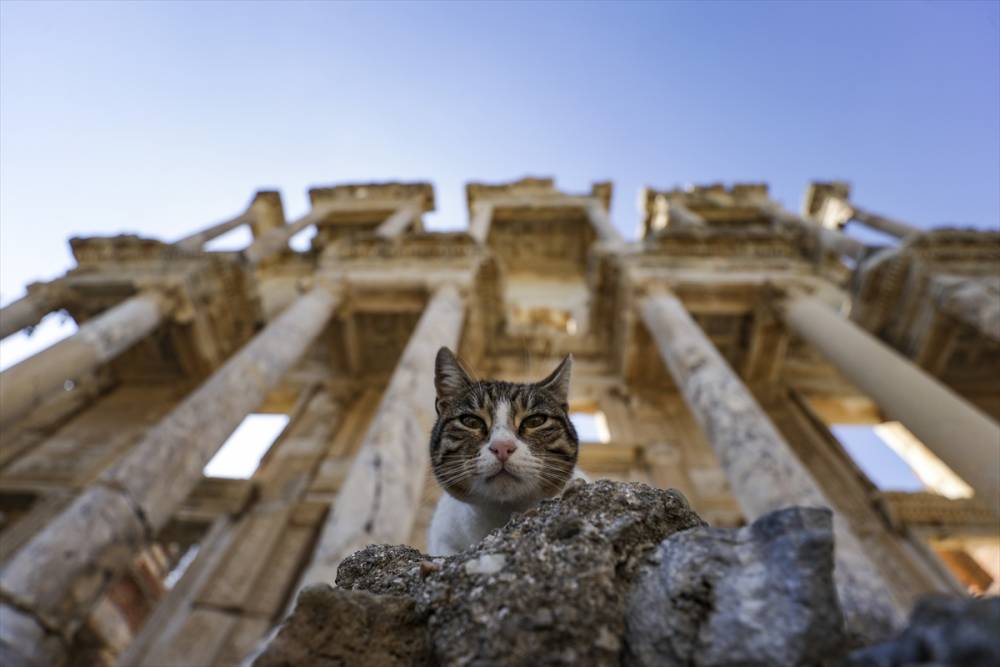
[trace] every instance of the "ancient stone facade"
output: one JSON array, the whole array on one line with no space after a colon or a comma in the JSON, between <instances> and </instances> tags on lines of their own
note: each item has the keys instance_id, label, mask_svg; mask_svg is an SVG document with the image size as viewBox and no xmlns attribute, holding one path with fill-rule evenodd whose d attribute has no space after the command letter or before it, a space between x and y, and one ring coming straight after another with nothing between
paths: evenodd
<instances>
[{"instance_id":1,"label":"ancient stone facade","mask_svg":"<svg viewBox=\"0 0 1000 667\"><path fill-rule=\"evenodd\" d=\"M469 231L426 232L421 215L435 208L433 187L426 183L351 184L312 189L309 215L286 222L279 193L259 192L240 215L171 243L129 236L72 239L76 268L2 309L0 335L35 325L48 312L64 309L81 325L77 334L2 373L0 386L0 663L14 665L233 665L245 658L285 613L295 593L309 582L332 581L341 560L371 542L424 546L424 531L439 493L427 470L426 438L433 420L432 356L448 344L481 376L536 380L568 352L576 358L570 409L607 423L608 439L582 444L580 465L589 476L677 488L712 526L738 527L787 505L823 505L833 509L835 579L849 634L865 635L898 625L919 594L996 590L1000 579L1000 384L1000 233L942 229L925 232L858 207L844 183L812 184L801 215L780 208L760 183L645 192L640 241L625 241L608 220L612 184L597 182L587 194L561 193L550 179L530 178L506 184L468 184ZM882 424L928 487L924 493L883 493L862 473L829 430L835 424ZM287 414L288 424L249 479L206 478L202 469L250 413ZM840 229L851 219L900 238L891 248L866 247ZM211 252L205 243L244 224L255 240L241 252ZM287 241L306 228L316 228L310 251L292 252Z\"/></svg>"}]
</instances>

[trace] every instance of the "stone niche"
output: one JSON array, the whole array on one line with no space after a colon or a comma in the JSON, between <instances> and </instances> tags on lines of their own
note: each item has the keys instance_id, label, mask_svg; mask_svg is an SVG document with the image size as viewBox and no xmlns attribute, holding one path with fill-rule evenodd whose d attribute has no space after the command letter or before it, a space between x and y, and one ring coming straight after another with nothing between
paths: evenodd
<instances>
[{"instance_id":1,"label":"stone niche","mask_svg":"<svg viewBox=\"0 0 1000 667\"><path fill-rule=\"evenodd\" d=\"M537 329L541 332L575 335L586 333L589 328L590 293L582 277L572 276L542 276L515 273L507 276L505 283L505 298L509 324L513 329L528 331Z\"/></svg>"}]
</instances>

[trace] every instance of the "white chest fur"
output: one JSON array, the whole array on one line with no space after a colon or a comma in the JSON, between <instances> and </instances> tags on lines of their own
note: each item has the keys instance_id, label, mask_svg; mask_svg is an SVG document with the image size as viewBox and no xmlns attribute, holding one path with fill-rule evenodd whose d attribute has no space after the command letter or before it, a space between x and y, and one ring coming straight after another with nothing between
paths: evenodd
<instances>
[{"instance_id":1,"label":"white chest fur","mask_svg":"<svg viewBox=\"0 0 1000 667\"><path fill-rule=\"evenodd\" d=\"M504 526L516 510L509 508L501 508L489 505L474 505L463 502L445 493L438 502L428 530L428 554L434 556L448 556L462 551L478 542L493 530ZM590 480L576 469L573 474L573 479ZM529 507L517 508L522 511Z\"/></svg>"}]
</instances>

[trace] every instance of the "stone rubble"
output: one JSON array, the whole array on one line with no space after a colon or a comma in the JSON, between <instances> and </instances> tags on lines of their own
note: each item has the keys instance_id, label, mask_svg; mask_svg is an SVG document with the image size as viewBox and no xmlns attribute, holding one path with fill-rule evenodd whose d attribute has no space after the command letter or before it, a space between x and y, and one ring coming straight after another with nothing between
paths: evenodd
<instances>
[{"instance_id":1,"label":"stone rubble","mask_svg":"<svg viewBox=\"0 0 1000 667\"><path fill-rule=\"evenodd\" d=\"M334 588L324 583L303 590L292 615L254 663L255 667L367 665L594 665L724 667L834 666L845 656L844 623L833 580L833 535L829 510L795 507L771 513L740 529L711 529L690 508L682 494L635 483L573 481L560 499L545 500L459 555L433 558L407 546L370 545L342 561ZM848 667L893 667L911 663L852 657Z\"/></svg>"}]
</instances>

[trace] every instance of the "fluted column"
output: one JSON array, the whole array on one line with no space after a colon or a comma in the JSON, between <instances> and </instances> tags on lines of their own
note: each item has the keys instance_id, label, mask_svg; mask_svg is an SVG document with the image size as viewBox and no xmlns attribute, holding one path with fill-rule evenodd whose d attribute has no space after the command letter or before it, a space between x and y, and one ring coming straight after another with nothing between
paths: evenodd
<instances>
[{"instance_id":1,"label":"fluted column","mask_svg":"<svg viewBox=\"0 0 1000 667\"><path fill-rule=\"evenodd\" d=\"M259 405L324 328L340 299L336 293L320 285L299 298L160 422L121 461L106 472L51 523L16 553L0 574L1 614L12 622L0 623L0 664L31 665L59 665L65 658L66 642L53 642L53 635L68 641L99 597L111 576L125 566L139 549L169 519L202 476L202 469L246 415Z\"/></svg>"},{"instance_id":2,"label":"fluted column","mask_svg":"<svg viewBox=\"0 0 1000 667\"><path fill-rule=\"evenodd\" d=\"M30 289L26 295L10 303L0 310L0 340L23 329L36 325L49 313L61 307L56 303L46 293L50 286L42 284L36 284L34 289Z\"/></svg>"},{"instance_id":3,"label":"fluted column","mask_svg":"<svg viewBox=\"0 0 1000 667\"><path fill-rule=\"evenodd\" d=\"M639 302L639 312L687 405L701 426L718 458L732 490L744 513L751 520L777 509L791 505L832 507L819 485L780 434L749 391L675 296L667 291L646 296ZM840 515L835 512L836 560L835 577L849 632L857 637L872 639L885 636L902 618L901 609L874 564L869 561L861 544Z\"/></svg>"},{"instance_id":4,"label":"fluted column","mask_svg":"<svg viewBox=\"0 0 1000 667\"><path fill-rule=\"evenodd\" d=\"M76 333L12 367L0 374L0 427L35 408L69 380L75 380L104 363L113 359L154 330L162 320L168 305L168 299L154 290L133 296L98 316L84 323Z\"/></svg>"},{"instance_id":5,"label":"fluted column","mask_svg":"<svg viewBox=\"0 0 1000 667\"><path fill-rule=\"evenodd\" d=\"M375 230L375 235L385 238L392 238L401 235L421 212L421 198L414 198L413 200L401 206Z\"/></svg>"},{"instance_id":6,"label":"fluted column","mask_svg":"<svg viewBox=\"0 0 1000 667\"><path fill-rule=\"evenodd\" d=\"M494 209L493 205L488 202L478 201L472 205L472 216L469 226L469 234L480 243L485 243L488 237L493 215Z\"/></svg>"},{"instance_id":7,"label":"fluted column","mask_svg":"<svg viewBox=\"0 0 1000 667\"><path fill-rule=\"evenodd\" d=\"M459 291L454 285L445 285L435 291L408 342L380 402L378 409L323 528L312 562L303 577L301 584L335 581L337 567L343 558L366 545L374 543L398 543L406 540L412 529L423 488L428 464L428 439L435 416L434 360L440 346L456 347L461 332L465 308Z\"/></svg>"},{"instance_id":8,"label":"fluted column","mask_svg":"<svg viewBox=\"0 0 1000 667\"><path fill-rule=\"evenodd\" d=\"M941 460L972 486L978 496L1000 516L1000 425L929 374L815 297L801 294L791 294L781 303L780 313L787 325L814 346L854 384L876 402L888 418L902 423Z\"/></svg>"}]
</instances>

